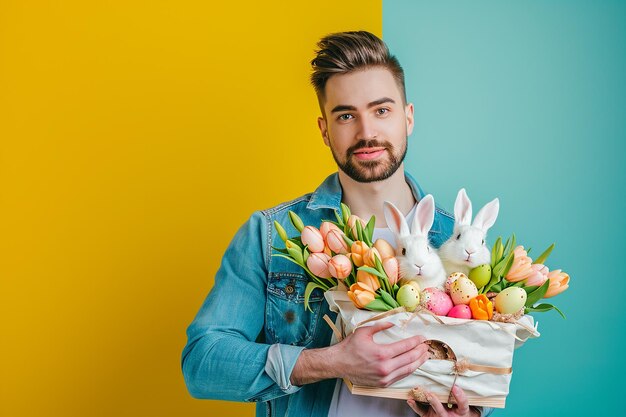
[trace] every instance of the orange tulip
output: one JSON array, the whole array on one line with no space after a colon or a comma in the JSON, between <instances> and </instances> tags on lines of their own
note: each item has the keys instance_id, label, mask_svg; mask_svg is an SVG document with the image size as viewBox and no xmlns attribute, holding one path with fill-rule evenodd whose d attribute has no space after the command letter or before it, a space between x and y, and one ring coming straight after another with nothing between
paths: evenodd
<instances>
[{"instance_id":1,"label":"orange tulip","mask_svg":"<svg viewBox=\"0 0 626 417\"><path fill-rule=\"evenodd\" d=\"M348 293L348 295L351 299L357 308L364 309L366 305L373 301L376 295L373 289L366 284L358 282L350 286Z\"/></svg>"},{"instance_id":2,"label":"orange tulip","mask_svg":"<svg viewBox=\"0 0 626 417\"><path fill-rule=\"evenodd\" d=\"M350 257L355 266L359 267L364 265L364 256L368 249L369 249L368 245L361 241L355 241L352 245L350 249L351 253Z\"/></svg>"},{"instance_id":3,"label":"orange tulip","mask_svg":"<svg viewBox=\"0 0 626 417\"><path fill-rule=\"evenodd\" d=\"M378 251L380 255L382 260L386 259L390 257L395 257L395 249L386 240L382 239L377 239L374 243L373 245Z\"/></svg>"},{"instance_id":4,"label":"orange tulip","mask_svg":"<svg viewBox=\"0 0 626 417\"><path fill-rule=\"evenodd\" d=\"M315 276L327 279L332 277L329 271L328 263L330 260L330 256L324 253L311 253L307 259L306 264L308 268Z\"/></svg>"},{"instance_id":5,"label":"orange tulip","mask_svg":"<svg viewBox=\"0 0 626 417\"><path fill-rule=\"evenodd\" d=\"M355 215L352 215L348 218L347 225L350 230L352 235L353 240L354 239L358 239L357 228L356 224L358 220L361 225L361 229L365 229L366 225L365 221L359 217Z\"/></svg>"},{"instance_id":6,"label":"orange tulip","mask_svg":"<svg viewBox=\"0 0 626 417\"><path fill-rule=\"evenodd\" d=\"M334 223L330 222L322 222L322 223L319 230L325 240L328 234L331 230L341 231L340 230Z\"/></svg>"},{"instance_id":7,"label":"orange tulip","mask_svg":"<svg viewBox=\"0 0 626 417\"><path fill-rule=\"evenodd\" d=\"M339 230L331 229L325 237L326 244L334 253L341 254L345 254L349 252L348 246L343 237L344 233Z\"/></svg>"},{"instance_id":8,"label":"orange tulip","mask_svg":"<svg viewBox=\"0 0 626 417\"><path fill-rule=\"evenodd\" d=\"M563 272L559 269L560 270L555 270L548 273L548 278L550 282L549 287L543 298L549 298L554 296L566 290L569 286L569 281L570 277L567 273Z\"/></svg>"},{"instance_id":9,"label":"orange tulip","mask_svg":"<svg viewBox=\"0 0 626 417\"><path fill-rule=\"evenodd\" d=\"M356 278L357 282L366 284L367 285L375 291L379 288L380 288L380 284L377 277L367 272L362 270L358 270L357 273Z\"/></svg>"},{"instance_id":10,"label":"orange tulip","mask_svg":"<svg viewBox=\"0 0 626 417\"><path fill-rule=\"evenodd\" d=\"M479 320L490 320L493 315L493 303L489 300L485 294L481 294L470 300L469 306L472 313L472 318Z\"/></svg>"},{"instance_id":11,"label":"orange tulip","mask_svg":"<svg viewBox=\"0 0 626 417\"><path fill-rule=\"evenodd\" d=\"M527 279L525 283L526 286L539 286L543 285L548 278L549 271L547 267L541 264L534 264L531 266L533 273Z\"/></svg>"},{"instance_id":12,"label":"orange tulip","mask_svg":"<svg viewBox=\"0 0 626 417\"><path fill-rule=\"evenodd\" d=\"M372 247L365 252L363 259L364 265L367 266L371 267L376 268L376 259L377 257L380 262L381 258L381 257L377 249L373 247Z\"/></svg>"},{"instance_id":13,"label":"orange tulip","mask_svg":"<svg viewBox=\"0 0 626 417\"><path fill-rule=\"evenodd\" d=\"M530 277L534 272L532 269L532 260L527 254L523 246L517 246L514 250L514 260L512 265L509 271L505 277L506 280L510 282L518 282L526 279Z\"/></svg>"},{"instance_id":14,"label":"orange tulip","mask_svg":"<svg viewBox=\"0 0 626 417\"><path fill-rule=\"evenodd\" d=\"M309 252L323 252L325 248L324 240L321 233L317 228L310 226L305 226L301 233L301 240L304 245L308 245Z\"/></svg>"}]
</instances>

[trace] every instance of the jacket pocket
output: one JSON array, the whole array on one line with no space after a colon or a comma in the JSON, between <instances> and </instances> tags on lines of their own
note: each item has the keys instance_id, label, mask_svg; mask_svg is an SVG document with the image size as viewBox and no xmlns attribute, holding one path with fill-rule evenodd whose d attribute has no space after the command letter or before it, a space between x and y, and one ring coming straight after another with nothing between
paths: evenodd
<instances>
[{"instance_id":1,"label":"jacket pocket","mask_svg":"<svg viewBox=\"0 0 626 417\"><path fill-rule=\"evenodd\" d=\"M267 333L271 343L278 343L305 346L311 342L315 333L324 296L320 290L314 290L309 299L309 305L312 311L304 309L304 296L308 279L304 274L288 272L273 272L269 274L268 289L268 300L266 308Z\"/></svg>"}]
</instances>

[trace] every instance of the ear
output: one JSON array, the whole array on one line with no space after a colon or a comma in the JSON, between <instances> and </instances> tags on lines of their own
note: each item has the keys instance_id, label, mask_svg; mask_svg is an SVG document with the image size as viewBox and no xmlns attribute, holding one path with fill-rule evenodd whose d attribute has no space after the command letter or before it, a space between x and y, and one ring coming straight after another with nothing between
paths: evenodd
<instances>
[{"instance_id":1,"label":"ear","mask_svg":"<svg viewBox=\"0 0 626 417\"><path fill-rule=\"evenodd\" d=\"M320 132L323 138L324 142L326 146L330 146L330 142L328 134L327 124L325 119L322 117L318 117L317 121Z\"/></svg>"},{"instance_id":2,"label":"ear","mask_svg":"<svg viewBox=\"0 0 626 417\"><path fill-rule=\"evenodd\" d=\"M471 221L472 215L472 207L471 202L468 197L464 188L459 190L455 203L454 211L456 223L460 225L469 225Z\"/></svg>"},{"instance_id":3,"label":"ear","mask_svg":"<svg viewBox=\"0 0 626 417\"><path fill-rule=\"evenodd\" d=\"M433 196L429 194L419 201L411 227L411 233L414 235L420 234L426 236L432 227L434 220L435 205Z\"/></svg>"},{"instance_id":4,"label":"ear","mask_svg":"<svg viewBox=\"0 0 626 417\"><path fill-rule=\"evenodd\" d=\"M384 204L383 209L388 228L394 232L398 236L406 236L410 235L408 225L404 216L391 202L385 201Z\"/></svg>"},{"instance_id":5,"label":"ear","mask_svg":"<svg viewBox=\"0 0 626 417\"><path fill-rule=\"evenodd\" d=\"M408 103L405 107L406 121L407 132L407 136L411 135L414 127L414 107L412 103Z\"/></svg>"},{"instance_id":6,"label":"ear","mask_svg":"<svg viewBox=\"0 0 626 417\"><path fill-rule=\"evenodd\" d=\"M478 213L472 225L477 227L481 229L486 232L490 228L492 227L496 220L499 212L499 200L500 199L496 198L484 206Z\"/></svg>"}]
</instances>

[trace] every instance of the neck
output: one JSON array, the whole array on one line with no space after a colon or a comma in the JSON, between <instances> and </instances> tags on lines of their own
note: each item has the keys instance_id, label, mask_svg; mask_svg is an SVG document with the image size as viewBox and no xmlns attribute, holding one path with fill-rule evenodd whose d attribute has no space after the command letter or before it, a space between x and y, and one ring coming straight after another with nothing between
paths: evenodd
<instances>
[{"instance_id":1,"label":"neck","mask_svg":"<svg viewBox=\"0 0 626 417\"><path fill-rule=\"evenodd\" d=\"M385 180L375 182L363 183L355 181L346 175L343 171L339 170L339 178L342 188L343 193L342 202L346 204L350 207L352 213L362 218L367 222L373 214L376 218L376 227L387 227L383 212L383 201L391 201L406 216L416 202L410 187L405 178L403 165L401 165L397 171L390 177Z\"/></svg>"}]
</instances>

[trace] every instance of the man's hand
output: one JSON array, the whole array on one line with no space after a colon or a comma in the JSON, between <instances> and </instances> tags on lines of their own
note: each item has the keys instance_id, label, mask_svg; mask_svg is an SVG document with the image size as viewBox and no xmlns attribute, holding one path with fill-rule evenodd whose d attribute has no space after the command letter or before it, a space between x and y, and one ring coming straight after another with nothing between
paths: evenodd
<instances>
[{"instance_id":1,"label":"man's hand","mask_svg":"<svg viewBox=\"0 0 626 417\"><path fill-rule=\"evenodd\" d=\"M415 336L396 342L388 344L379 344L374 342L373 338L375 333L392 327L393 323L386 322L359 328L341 342L327 348L306 350L302 352L291 374L291 382L295 385L301 385L329 378L347 378L355 384L380 387L386 387L412 373L429 358L428 346L424 344L424 338L420 336Z\"/></svg>"},{"instance_id":2,"label":"man's hand","mask_svg":"<svg viewBox=\"0 0 626 417\"><path fill-rule=\"evenodd\" d=\"M467 398L463 390L457 386L452 387L452 394L456 400L457 405L450 408L440 403L436 396L429 392L426 392L426 397L429 404L419 403L410 398L407 402L412 409L421 417L480 417L480 413L474 409L470 409Z\"/></svg>"}]
</instances>

